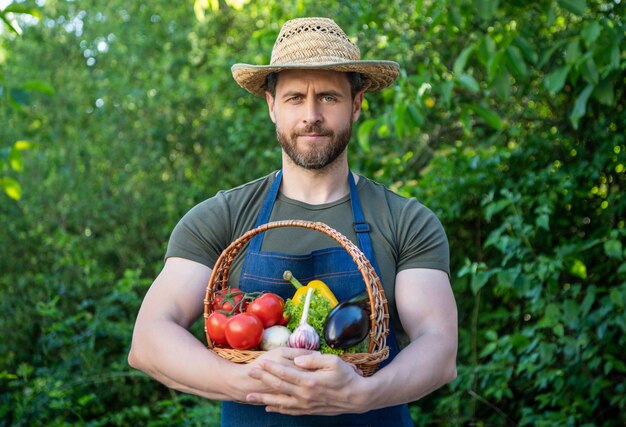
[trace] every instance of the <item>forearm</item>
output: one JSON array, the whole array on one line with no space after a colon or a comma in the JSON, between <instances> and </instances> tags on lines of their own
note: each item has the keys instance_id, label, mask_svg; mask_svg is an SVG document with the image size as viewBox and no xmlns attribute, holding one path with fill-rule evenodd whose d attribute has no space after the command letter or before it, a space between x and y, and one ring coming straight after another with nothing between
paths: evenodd
<instances>
[{"instance_id":1,"label":"forearm","mask_svg":"<svg viewBox=\"0 0 626 427\"><path fill-rule=\"evenodd\" d=\"M434 333L424 335L414 341L397 355L390 364L386 366L367 379L364 392L367 408L374 409L415 401L421 398L456 378L456 355L457 349L456 338Z\"/></svg>"},{"instance_id":2,"label":"forearm","mask_svg":"<svg viewBox=\"0 0 626 427\"><path fill-rule=\"evenodd\" d=\"M198 395L209 399L220 400L243 400L246 392L233 386L243 382L232 379L242 374L243 365L237 365L218 356L211 351L188 331L175 323L164 320L155 320L147 327L137 327L133 337L133 342L128 361L131 366L144 372L168 387L187 393Z\"/></svg>"}]
</instances>

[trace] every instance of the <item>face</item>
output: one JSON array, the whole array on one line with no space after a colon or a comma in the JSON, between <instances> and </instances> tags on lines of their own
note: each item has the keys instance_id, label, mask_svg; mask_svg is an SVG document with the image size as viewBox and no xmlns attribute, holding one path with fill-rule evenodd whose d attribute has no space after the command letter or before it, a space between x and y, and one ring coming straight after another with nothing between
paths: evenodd
<instances>
[{"instance_id":1,"label":"face","mask_svg":"<svg viewBox=\"0 0 626 427\"><path fill-rule=\"evenodd\" d=\"M351 96L350 85L345 73L321 70L287 70L280 72L276 87L275 98L266 92L270 116L275 124L278 140L289 159L298 166L308 169L321 169L333 163L344 153L350 139L353 123L360 115L363 93L357 94L353 100Z\"/></svg>"}]
</instances>

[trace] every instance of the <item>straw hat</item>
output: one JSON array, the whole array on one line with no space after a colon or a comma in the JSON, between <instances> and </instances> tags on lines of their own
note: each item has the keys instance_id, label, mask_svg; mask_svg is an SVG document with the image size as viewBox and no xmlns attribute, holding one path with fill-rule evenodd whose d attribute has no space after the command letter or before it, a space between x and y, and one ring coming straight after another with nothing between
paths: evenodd
<instances>
[{"instance_id":1,"label":"straw hat","mask_svg":"<svg viewBox=\"0 0 626 427\"><path fill-rule=\"evenodd\" d=\"M360 60L360 53L359 49L333 20L326 18L298 18L286 22L283 26L273 47L270 64L265 66L245 64L234 64L231 69L234 78L239 85L251 93L258 96L264 96L267 75L271 73L289 69L312 69L331 70L343 72L357 72L362 74L363 78L364 89L368 92L376 91L390 85L399 74L399 64L392 61L366 60Z\"/></svg>"}]
</instances>

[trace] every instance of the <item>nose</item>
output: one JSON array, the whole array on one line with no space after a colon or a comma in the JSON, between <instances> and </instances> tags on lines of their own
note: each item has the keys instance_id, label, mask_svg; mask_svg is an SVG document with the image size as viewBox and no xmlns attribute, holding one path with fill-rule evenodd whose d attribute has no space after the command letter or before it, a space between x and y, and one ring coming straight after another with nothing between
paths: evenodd
<instances>
[{"instance_id":1,"label":"nose","mask_svg":"<svg viewBox=\"0 0 626 427\"><path fill-rule=\"evenodd\" d=\"M304 116L303 120L305 124L317 124L322 122L323 117L321 111L320 105L314 97L307 97L305 108Z\"/></svg>"}]
</instances>

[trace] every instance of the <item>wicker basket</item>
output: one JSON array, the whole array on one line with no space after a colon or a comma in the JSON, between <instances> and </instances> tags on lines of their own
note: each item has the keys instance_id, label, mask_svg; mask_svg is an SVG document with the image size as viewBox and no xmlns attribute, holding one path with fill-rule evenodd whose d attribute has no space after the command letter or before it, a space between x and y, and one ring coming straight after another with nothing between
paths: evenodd
<instances>
[{"instance_id":1,"label":"wicker basket","mask_svg":"<svg viewBox=\"0 0 626 427\"><path fill-rule=\"evenodd\" d=\"M212 311L215 293L221 289L228 288L229 271L234 258L247 243L256 235L271 229L282 227L301 227L319 231L334 239L350 254L357 265L365 282L370 302L370 328L368 353L347 353L339 356L345 361L353 364L362 370L365 376L371 376L378 368L379 364L389 356L389 349L386 344L386 337L388 333L389 321L388 305L378 276L369 261L358 247L342 234L324 223L299 220L288 220L267 223L249 231L233 242L224 250L218 259L208 283L204 300L204 308L205 330L208 347L221 357L236 363L249 363L265 352L258 350L241 350L216 347L209 336L207 326L208 318Z\"/></svg>"}]
</instances>

